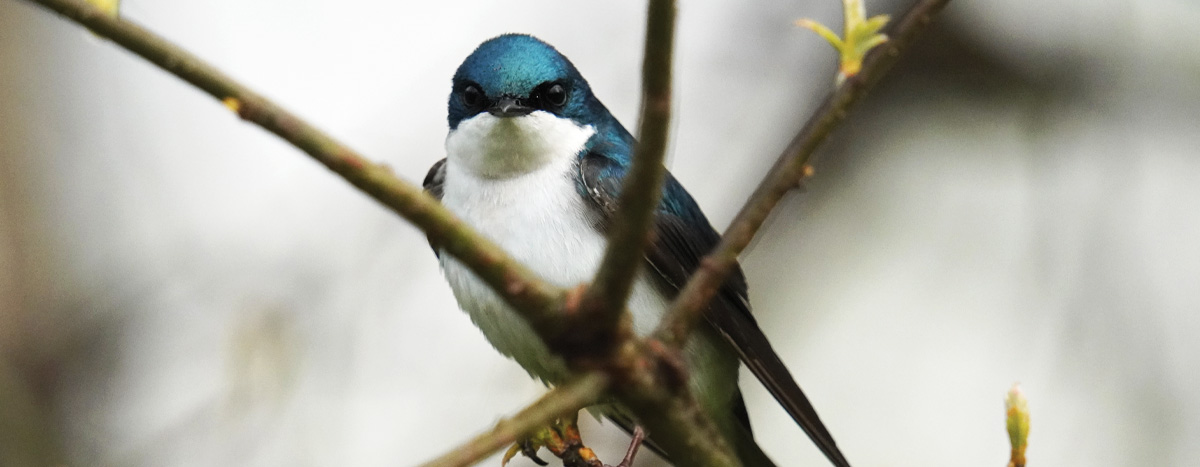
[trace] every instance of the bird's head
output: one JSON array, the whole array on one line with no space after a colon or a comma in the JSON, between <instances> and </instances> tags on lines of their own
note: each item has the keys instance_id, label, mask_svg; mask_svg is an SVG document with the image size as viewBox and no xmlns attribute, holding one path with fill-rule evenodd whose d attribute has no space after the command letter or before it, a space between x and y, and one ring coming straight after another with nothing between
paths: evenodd
<instances>
[{"instance_id":1,"label":"bird's head","mask_svg":"<svg viewBox=\"0 0 1200 467\"><path fill-rule=\"evenodd\" d=\"M550 45L529 35L517 34L505 34L484 42L461 64L455 73L448 108L448 116L451 129L456 129L460 123L484 113L499 118L521 117L537 112L544 112L560 118L569 118L585 125L592 98L588 84L569 60Z\"/></svg>"},{"instance_id":2,"label":"bird's head","mask_svg":"<svg viewBox=\"0 0 1200 467\"><path fill-rule=\"evenodd\" d=\"M448 103L448 118L450 133L447 139L448 157L459 161L478 175L493 178L511 177L535 170L553 161L561 161L576 157L597 133L603 138L629 138L628 134L595 97L586 81L570 61L550 45L529 35L507 33L484 42L464 60L455 73Z\"/></svg>"}]
</instances>

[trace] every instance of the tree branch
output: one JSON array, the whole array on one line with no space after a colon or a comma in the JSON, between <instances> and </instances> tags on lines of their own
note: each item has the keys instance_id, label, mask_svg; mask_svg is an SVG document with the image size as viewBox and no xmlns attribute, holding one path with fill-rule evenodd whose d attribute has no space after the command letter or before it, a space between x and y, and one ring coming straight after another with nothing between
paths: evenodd
<instances>
[{"instance_id":1,"label":"tree branch","mask_svg":"<svg viewBox=\"0 0 1200 467\"><path fill-rule=\"evenodd\" d=\"M445 251L461 260L518 311L550 346L572 339L571 331L590 325L606 325L592 321L589 314L561 314L586 303L614 330L619 321L645 247L661 189L670 105L670 66L675 8L673 0L651 0L647 33L643 111L633 166L624 182L618 214L602 266L585 297L565 292L545 283L481 235L465 225L419 188L398 179L386 167L374 164L285 110L227 77L194 56L134 24L110 16L85 3L68 0L30 0L83 25L214 96L246 119L285 139L421 229ZM737 466L738 460L688 390L686 372L677 347L664 346L655 340L639 340L629 332L612 334L605 344L612 350L599 359L567 358L575 370L604 370L613 395L636 414L661 446L681 465ZM696 273L657 332L667 342L681 345L702 308L779 199L798 182L813 150L844 116L846 109L870 87L946 0L925 0L901 22L886 53L877 52L866 60L862 73L837 91L792 143L728 231L721 244Z\"/></svg>"},{"instance_id":2,"label":"tree branch","mask_svg":"<svg viewBox=\"0 0 1200 467\"><path fill-rule=\"evenodd\" d=\"M632 167L623 179L618 207L609 235L605 256L592 284L586 291L581 302L583 309L581 324L600 329L599 336L609 339L603 343L616 352L604 363L620 382L613 387L616 398L633 410L657 443L670 453L677 465L735 466L740 465L729 445L689 391L682 358L676 349L665 348L654 342L638 341L631 333L618 330L633 283L643 262L666 171L663 161L667 146L671 107L672 61L676 7L675 0L650 0L648 7L642 76L643 97Z\"/></svg>"},{"instance_id":3,"label":"tree branch","mask_svg":"<svg viewBox=\"0 0 1200 467\"><path fill-rule=\"evenodd\" d=\"M299 148L358 188L421 229L443 249L467 265L511 305L522 312L532 325L547 336L561 332L560 306L565 292L548 284L510 257L499 247L459 220L419 187L398 179L387 166L373 163L308 123L239 83L197 57L134 23L111 16L85 2L68 0L30 0L86 27L213 96L238 113L241 118L256 124Z\"/></svg>"},{"instance_id":4,"label":"tree branch","mask_svg":"<svg viewBox=\"0 0 1200 467\"><path fill-rule=\"evenodd\" d=\"M82 25L208 93L239 113L239 117L254 123L288 141L424 231L437 244L472 269L524 317L547 343L568 342L572 330L588 323L579 316L561 315L567 300L582 298L548 285L504 253L500 248L464 224L419 188L396 178L388 168L371 162L299 118L228 77L195 56L131 22L115 18L83 2L68 0L29 0ZM569 359L575 370L603 369L612 379L614 395L632 409L660 444L683 465L736 466L736 457L688 391L682 366L674 362L679 354L626 334L613 334L612 353L599 360ZM629 224L617 245L643 245L655 202L628 201L638 192L648 190L647 199L658 200L663 169L661 162L669 110L670 50L675 4L668 0L652 0L647 38L648 63L647 82L646 116L643 120L643 144L639 146L628 189L622 197L623 210L635 210ZM605 270L606 294L628 296L629 284L619 285L618 271L635 271L642 249L629 246L627 251L613 250ZM622 316L624 298L609 301L622 305L607 316Z\"/></svg>"},{"instance_id":5,"label":"tree branch","mask_svg":"<svg viewBox=\"0 0 1200 467\"><path fill-rule=\"evenodd\" d=\"M661 188L666 171L663 161L667 146L671 107L672 60L676 7L674 0L653 0L649 2L642 74L643 90L640 119L632 166L622 182L617 213L614 217L604 258L583 302L596 318L603 317L608 326L615 326L623 310L644 257L644 251L650 239L649 234L661 196Z\"/></svg>"},{"instance_id":6,"label":"tree branch","mask_svg":"<svg viewBox=\"0 0 1200 467\"><path fill-rule=\"evenodd\" d=\"M686 377L688 372L682 366L681 356L678 350L665 347L659 342L646 340L638 342L639 355L622 360L634 362L635 371L626 372L628 379L613 385L613 390L618 399L640 417L639 421L653 438L671 457L672 463L683 466L736 467L742 465L730 445L688 389Z\"/></svg>"},{"instance_id":7,"label":"tree branch","mask_svg":"<svg viewBox=\"0 0 1200 467\"><path fill-rule=\"evenodd\" d=\"M601 372L592 372L576 378L565 384L556 387L535 402L519 412L510 419L500 421L491 431L482 434L438 458L423 465L423 467L456 467L472 465L497 451L513 444L516 440L528 435L538 429L549 425L559 418L576 412L600 399L609 386L609 377Z\"/></svg>"},{"instance_id":8,"label":"tree branch","mask_svg":"<svg viewBox=\"0 0 1200 467\"><path fill-rule=\"evenodd\" d=\"M797 186L811 169L808 164L816 149L845 117L847 113L882 77L928 26L934 16L947 4L949 0L921 0L909 9L888 35L891 39L871 52L865 59L860 73L846 81L830 95L786 148L755 191L727 229L717 247L701 261L701 265L681 291L655 334L666 343L677 347L682 346L710 300L726 279L736 263L738 256L752 240L770 213L786 193Z\"/></svg>"}]
</instances>

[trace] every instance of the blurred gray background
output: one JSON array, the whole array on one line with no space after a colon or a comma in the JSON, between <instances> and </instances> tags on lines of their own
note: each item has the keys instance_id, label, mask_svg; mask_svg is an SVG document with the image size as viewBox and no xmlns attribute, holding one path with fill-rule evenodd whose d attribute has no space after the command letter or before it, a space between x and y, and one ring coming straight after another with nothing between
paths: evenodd
<instances>
[{"instance_id":1,"label":"blurred gray background","mask_svg":"<svg viewBox=\"0 0 1200 467\"><path fill-rule=\"evenodd\" d=\"M1200 34L1200 7L1188 0L953 2L936 26L824 147L806 194L786 199L744 261L759 319L851 461L858 466L1004 466L1008 455L1001 398L1018 381L1029 397L1033 420L1028 457L1032 466L1191 466L1200 458L1200 216ZM523 406L544 391L517 366L498 356L456 306L422 234L276 138L240 121L219 103L114 46L21 1L0 0L0 464L7 466L399 466L426 461ZM232 0L197 2L127 0L122 14L173 40L415 182L442 156L449 76L476 44L501 32L532 32L567 53L626 127L635 124L644 5L640 2L428 2ZM840 1L683 2L679 19L676 116L670 167L722 229L801 123L831 88L837 60L831 47L791 22L806 15L840 29ZM828 465L796 426L746 372L742 384L760 443L782 465ZM583 429L606 460L616 461L626 441L613 427L589 422ZM909 2L872 1L869 12L901 12ZM661 465L647 453L638 465Z\"/></svg>"}]
</instances>

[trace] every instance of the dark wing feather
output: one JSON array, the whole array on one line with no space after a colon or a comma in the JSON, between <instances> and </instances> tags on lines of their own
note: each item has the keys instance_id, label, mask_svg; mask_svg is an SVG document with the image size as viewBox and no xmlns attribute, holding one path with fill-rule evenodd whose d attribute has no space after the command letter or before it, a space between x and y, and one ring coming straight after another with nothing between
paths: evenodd
<instances>
[{"instance_id":1,"label":"dark wing feather","mask_svg":"<svg viewBox=\"0 0 1200 467\"><path fill-rule=\"evenodd\" d=\"M428 172L423 182L423 189L428 193L439 201L441 201L444 193L445 169L446 159L444 158L435 163ZM436 255L440 257L439 249L432 238L427 237L431 247Z\"/></svg>"},{"instance_id":2,"label":"dark wing feather","mask_svg":"<svg viewBox=\"0 0 1200 467\"><path fill-rule=\"evenodd\" d=\"M726 340L752 372L792 417L835 466L845 467L849 465L812 406L751 315L745 277L739 266L735 268L703 314L708 324ZM714 248L721 239L692 198L668 172L664 184L663 199L658 208L652 244L646 254L647 263L663 278L672 296L678 292L697 268L701 259ZM610 219L615 211L620 187L626 168L603 154L593 151L582 156L579 166L583 189L596 207L602 223ZM740 416L750 429L744 411Z\"/></svg>"},{"instance_id":3,"label":"dark wing feather","mask_svg":"<svg viewBox=\"0 0 1200 467\"><path fill-rule=\"evenodd\" d=\"M423 182L423 188L432 196L440 201L443 195L443 188L445 180L445 169L446 159L443 158L435 163L428 172Z\"/></svg>"}]
</instances>

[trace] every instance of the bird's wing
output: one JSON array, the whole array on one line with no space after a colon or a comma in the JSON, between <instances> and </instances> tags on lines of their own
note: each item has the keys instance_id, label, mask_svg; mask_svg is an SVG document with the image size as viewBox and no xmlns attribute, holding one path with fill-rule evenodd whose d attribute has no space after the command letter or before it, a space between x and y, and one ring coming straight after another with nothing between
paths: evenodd
<instances>
[{"instance_id":1,"label":"bird's wing","mask_svg":"<svg viewBox=\"0 0 1200 467\"><path fill-rule=\"evenodd\" d=\"M446 159L444 158L435 163L428 172L423 182L423 186L424 190L440 202L443 196L446 168L445 170ZM428 241L436 256L440 257L440 250L431 237L427 237Z\"/></svg>"},{"instance_id":2,"label":"bird's wing","mask_svg":"<svg viewBox=\"0 0 1200 467\"><path fill-rule=\"evenodd\" d=\"M740 358L835 466L842 467L849 466L811 404L774 350L750 313L746 279L740 267L735 267L704 313L707 323L721 335L738 354ZM715 248L720 238L696 203L674 177L667 173L664 181L663 196L656 213L653 240L645 254L648 265L661 276L670 297L674 297L697 268L701 259ZM579 165L581 188L600 214L601 223L607 222L615 212L621 183L628 168L594 147L580 159Z\"/></svg>"},{"instance_id":3,"label":"bird's wing","mask_svg":"<svg viewBox=\"0 0 1200 467\"><path fill-rule=\"evenodd\" d=\"M424 189L432 196L440 201L442 198L445 179L445 165L447 160L444 158L435 163L428 172L423 182Z\"/></svg>"}]
</instances>

